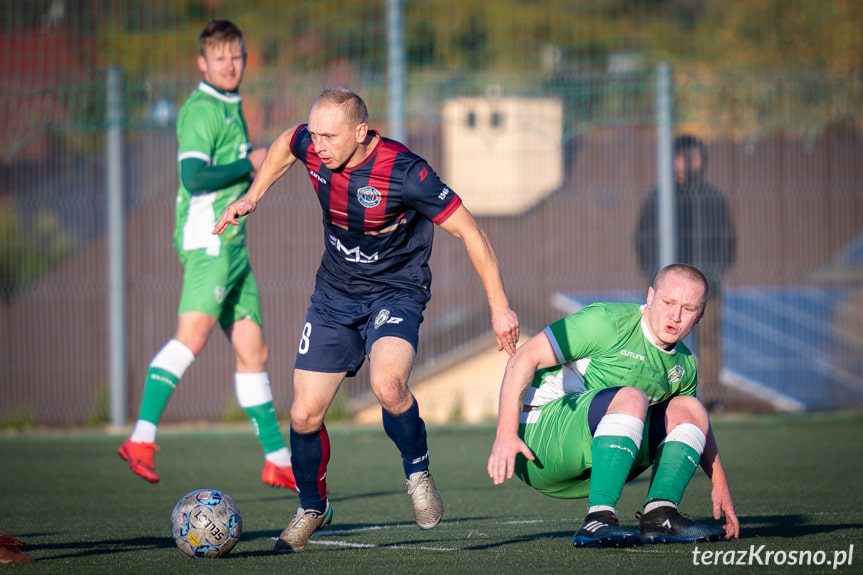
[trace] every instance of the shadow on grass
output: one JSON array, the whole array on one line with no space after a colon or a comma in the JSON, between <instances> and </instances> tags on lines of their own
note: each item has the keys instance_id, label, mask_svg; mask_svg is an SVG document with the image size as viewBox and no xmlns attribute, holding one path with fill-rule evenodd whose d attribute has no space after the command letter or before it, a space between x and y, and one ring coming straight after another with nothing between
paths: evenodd
<instances>
[{"instance_id":1,"label":"shadow on grass","mask_svg":"<svg viewBox=\"0 0 863 575\"><path fill-rule=\"evenodd\" d=\"M741 526L741 539L745 538L760 537L794 538L809 535L826 534L849 529L863 529L863 523L835 523L823 524L811 522L811 516L798 514L796 515L778 515L748 516L740 518Z\"/></svg>"},{"instance_id":2,"label":"shadow on grass","mask_svg":"<svg viewBox=\"0 0 863 575\"><path fill-rule=\"evenodd\" d=\"M93 541L63 542L55 545L49 544L41 544L30 546L30 550L37 549L41 552L55 550L64 551L64 553L39 558L39 563L73 558L88 557L157 549L167 549L176 548L174 541L169 537L140 537L138 538Z\"/></svg>"},{"instance_id":3,"label":"shadow on grass","mask_svg":"<svg viewBox=\"0 0 863 575\"><path fill-rule=\"evenodd\" d=\"M330 501L334 503L355 500L364 500L377 497L389 497L395 495L400 495L406 493L405 489L398 490L395 489L387 491L380 490L360 493L334 492L329 495ZM298 496L296 492L286 489L281 489L268 494L253 499L257 501L282 501L286 499L296 500Z\"/></svg>"}]
</instances>

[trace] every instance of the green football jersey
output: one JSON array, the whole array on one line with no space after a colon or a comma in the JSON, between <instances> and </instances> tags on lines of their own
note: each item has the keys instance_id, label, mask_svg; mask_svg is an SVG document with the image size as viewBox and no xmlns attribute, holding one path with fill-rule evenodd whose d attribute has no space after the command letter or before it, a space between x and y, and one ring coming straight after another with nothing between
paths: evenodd
<instances>
[{"instance_id":1,"label":"green football jersey","mask_svg":"<svg viewBox=\"0 0 863 575\"><path fill-rule=\"evenodd\" d=\"M697 379L695 358L685 344L679 341L674 349L667 351L655 346L648 337L647 328L642 321L642 305L626 303L594 303L546 327L544 331L552 345L561 365L538 371L535 375L525 401L527 405L541 405L565 395L603 388L629 386L643 389L652 405L677 395L695 395Z\"/></svg>"},{"instance_id":2,"label":"green football jersey","mask_svg":"<svg viewBox=\"0 0 863 575\"><path fill-rule=\"evenodd\" d=\"M178 166L184 159L193 158L203 160L209 166L230 164L246 157L251 149L245 120L242 113L241 98L238 93L225 94L202 81L187 99L179 112L176 129L178 141ZM202 193L192 193L184 187L181 175L176 201L175 246L178 251L206 249L207 255L218 256L224 248L245 246L245 218L241 225L228 227L222 235L213 235L212 230L226 207L247 192L251 179L249 174L222 188Z\"/></svg>"}]
</instances>

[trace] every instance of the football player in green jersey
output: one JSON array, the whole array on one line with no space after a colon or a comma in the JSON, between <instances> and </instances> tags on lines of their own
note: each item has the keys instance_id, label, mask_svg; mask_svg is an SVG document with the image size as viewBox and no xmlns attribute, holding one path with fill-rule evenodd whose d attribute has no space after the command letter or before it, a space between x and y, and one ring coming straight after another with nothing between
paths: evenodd
<instances>
[{"instance_id":1,"label":"football player in green jersey","mask_svg":"<svg viewBox=\"0 0 863 575\"><path fill-rule=\"evenodd\" d=\"M263 338L260 300L256 280L250 265L244 225L235 226L221 237L210 233L223 209L245 193L267 153L266 148L252 149L242 111L239 89L246 66L246 49L241 31L229 20L215 20L208 23L199 37L200 54L196 60L203 79L181 108L177 122L179 176L180 184L176 202L175 249L184 268L183 284L176 333L152 359L147 375L139 418L130 436L118 450L133 471L152 483L158 482L154 459L155 443L158 423L177 384L203 348L217 323L229 339L235 351L236 365L234 384L237 401L250 418L265 454L262 481L270 485L295 489L290 452L283 439L274 407L272 391L266 367L268 349Z\"/></svg>"},{"instance_id":2,"label":"football player in green jersey","mask_svg":"<svg viewBox=\"0 0 863 575\"><path fill-rule=\"evenodd\" d=\"M703 315L709 295L708 281L697 268L676 263L661 269L647 293L646 304L595 303L552 324L524 344L509 358L501 388L497 432L488 463L488 473L496 485L515 475L542 494L565 499L588 498L588 512L583 526L574 534L573 545L587 547L624 547L648 543L709 541L739 536L739 523L707 412L696 396L696 361L683 341ZM689 520L676 509L699 463L712 482L713 515L718 521L724 515L724 527ZM637 529L619 526L615 509L625 483L653 465L648 495Z\"/></svg>"}]
</instances>

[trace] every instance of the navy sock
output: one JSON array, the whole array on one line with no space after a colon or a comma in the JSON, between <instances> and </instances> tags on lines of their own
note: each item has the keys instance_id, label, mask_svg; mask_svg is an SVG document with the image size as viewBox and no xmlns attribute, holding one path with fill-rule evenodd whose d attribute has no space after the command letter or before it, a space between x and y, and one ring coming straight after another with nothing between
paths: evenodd
<instances>
[{"instance_id":1,"label":"navy sock","mask_svg":"<svg viewBox=\"0 0 863 575\"><path fill-rule=\"evenodd\" d=\"M382 408L384 430L400 451L403 461L403 465L406 477L413 473L427 469L429 465L429 454L426 431L424 421L420 418L418 405L415 398L410 408L402 414L395 415Z\"/></svg>"},{"instance_id":2,"label":"navy sock","mask_svg":"<svg viewBox=\"0 0 863 575\"><path fill-rule=\"evenodd\" d=\"M330 444L327 431L324 425L319 430L310 434L300 434L294 431L293 427L290 428L290 440L293 470L299 495L300 505L303 509L314 509L320 512L324 511L326 507L326 475L327 467L330 457Z\"/></svg>"}]
</instances>

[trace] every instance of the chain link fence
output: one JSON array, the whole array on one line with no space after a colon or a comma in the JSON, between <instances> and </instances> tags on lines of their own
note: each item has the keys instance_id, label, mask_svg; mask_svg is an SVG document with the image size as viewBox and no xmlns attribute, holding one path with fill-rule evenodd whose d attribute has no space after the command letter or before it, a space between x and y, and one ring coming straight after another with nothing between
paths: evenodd
<instances>
[{"instance_id":1,"label":"chain link fence","mask_svg":"<svg viewBox=\"0 0 863 575\"><path fill-rule=\"evenodd\" d=\"M693 133L707 145L706 179L727 197L737 236L736 260L725 280L722 380L731 406L741 409L823 410L863 406L863 228L861 76L860 26L832 53L816 42L811 59L798 67L764 64L763 55L728 46L729 63L714 54L709 20L744 9L733 1L723 14L714 2L633 2L501 2L482 9L444 1L404 4L406 143L430 162L474 210L496 248L511 302L528 336L589 299L643 299L647 284L636 259L633 235L644 198L658 180L654 68L658 61L672 62L675 132ZM386 2L325 1L296 6L262 0L138 1L1 0L0 55L8 75L0 96L0 388L0 426L75 426L106 423L109 398L105 80L108 65L118 65L124 74L124 203L128 418L137 413L149 360L175 330L182 272L172 246L174 200L178 184L174 122L177 108L199 80L195 63L197 34L210 17L229 17L245 30L250 62L242 91L253 142L264 147L284 129L305 120L312 99L324 86L347 85L368 100L373 127L388 135ZM432 260L433 297L426 313L412 386L431 419L483 421L493 417L505 356L495 353L485 295L460 242L438 232ZM277 184L249 224L249 245L261 292L277 410L286 417L290 407L293 360L322 248L317 202L303 173L294 170ZM216 333L183 380L163 417L165 422L222 421L237 416L232 383L233 355L225 338ZM344 410L356 416L373 404L365 371L343 383ZM853 3L837 2L850 22L861 16ZM788 3L788 13L805 12L806 3ZM797 15L795 30L807 27L805 14Z\"/></svg>"}]
</instances>

